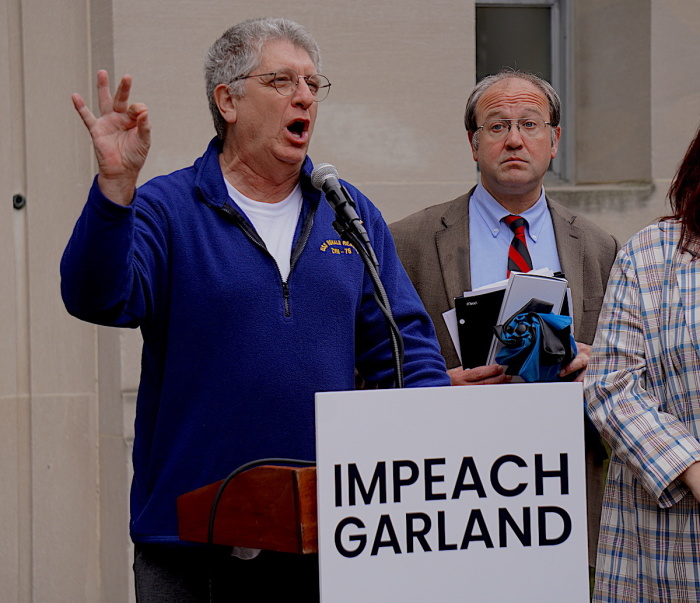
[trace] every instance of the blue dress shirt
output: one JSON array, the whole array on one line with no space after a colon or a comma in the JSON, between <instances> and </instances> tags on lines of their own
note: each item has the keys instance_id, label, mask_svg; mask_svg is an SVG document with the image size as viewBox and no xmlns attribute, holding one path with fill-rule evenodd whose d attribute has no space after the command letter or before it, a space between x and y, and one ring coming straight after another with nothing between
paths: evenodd
<instances>
[{"instance_id":1,"label":"blue dress shirt","mask_svg":"<svg viewBox=\"0 0 700 603\"><path fill-rule=\"evenodd\" d=\"M471 196L469 203L469 220L471 283L473 289L507 278L507 262L508 252L513 234L509 227L501 220L510 213L489 194L480 182ZM527 221L526 230L526 240L534 269L549 268L555 272L561 269L551 217L543 188L540 197L534 205L520 215Z\"/></svg>"}]
</instances>

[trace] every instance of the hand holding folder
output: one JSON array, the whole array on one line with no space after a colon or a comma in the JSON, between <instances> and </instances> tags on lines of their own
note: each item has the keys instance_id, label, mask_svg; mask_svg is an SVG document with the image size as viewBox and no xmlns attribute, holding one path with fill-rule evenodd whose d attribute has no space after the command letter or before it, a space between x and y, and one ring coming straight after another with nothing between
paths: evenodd
<instances>
[{"instance_id":1,"label":"hand holding folder","mask_svg":"<svg viewBox=\"0 0 700 603\"><path fill-rule=\"evenodd\" d=\"M443 315L450 331L464 369L468 369L495 363L497 353L502 346L495 336L494 327L502 323L532 298L536 298L552 304L554 314L569 314L569 293L566 279L554 275L550 269L543 269L525 273L513 273L508 280L469 292L455 299L455 309L447 312Z\"/></svg>"}]
</instances>

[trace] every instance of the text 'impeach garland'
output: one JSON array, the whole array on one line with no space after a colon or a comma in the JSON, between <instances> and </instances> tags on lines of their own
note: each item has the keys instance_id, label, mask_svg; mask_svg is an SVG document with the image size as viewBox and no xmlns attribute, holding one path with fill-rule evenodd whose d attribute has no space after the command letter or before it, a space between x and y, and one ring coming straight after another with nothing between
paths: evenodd
<instances>
[{"instance_id":1,"label":"text 'impeach garland'","mask_svg":"<svg viewBox=\"0 0 700 603\"><path fill-rule=\"evenodd\" d=\"M450 523L443 509L431 514L420 512L407 513L398 520L387 514L382 514L376 523L376 529L370 530L360 518L353 516L342 519L335 529L335 547L343 557L356 557L365 552L372 532L370 555L377 555L381 549L391 550L394 554L413 553L419 549L425 552L438 551L465 550L474 542L482 542L487 549L495 546L491 531L481 508L472 508L460 520L460 538L455 538L454 517ZM458 471L450 488L446 488L446 475L439 473L439 467L446 464L446 458L423 459L422 466L411 460L394 460L388 470L386 461L377 462L370 479L364 479L355 463L334 466L335 507L388 503L390 493L392 502L401 503L403 493L409 488L422 488L421 496L426 502L446 500L457 500L473 492L478 498L486 498L489 494L473 457L463 457ZM538 506L535 511L537 546L550 546L560 544L569 538L572 528L571 517L565 509L555 506ZM533 546L533 512L531 507L522 507L522 517L514 517L509 509L498 508L497 523L498 547L505 547L517 540L523 547ZM495 460L489 469L488 482L493 495L511 499L524 493L533 487L532 482L504 483L503 469L516 467L521 471L530 468L524 459L516 455L503 455ZM545 495L545 478L549 492L555 487L557 495L569 495L569 477L568 454L560 453L558 468L545 470L542 454L535 454L532 475L535 496ZM552 535L551 523L554 518L558 528L556 535ZM397 536L397 528L403 529L404 538Z\"/></svg>"}]
</instances>

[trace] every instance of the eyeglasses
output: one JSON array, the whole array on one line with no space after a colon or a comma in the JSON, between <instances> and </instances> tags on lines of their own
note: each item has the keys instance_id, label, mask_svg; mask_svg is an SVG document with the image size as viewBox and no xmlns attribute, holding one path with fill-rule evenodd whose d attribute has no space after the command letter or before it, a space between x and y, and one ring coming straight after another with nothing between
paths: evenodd
<instances>
[{"instance_id":1,"label":"eyeglasses","mask_svg":"<svg viewBox=\"0 0 700 603\"><path fill-rule=\"evenodd\" d=\"M300 79L304 79L310 91L315 98L315 102L320 102L328 96L331 84L327 77L317 74L306 76L300 76L293 70L289 68L285 68L276 72L257 74L251 74L234 78L233 82L254 77L269 78L264 84L274 87L278 93L284 96L292 96L298 87Z\"/></svg>"},{"instance_id":2,"label":"eyeglasses","mask_svg":"<svg viewBox=\"0 0 700 603\"><path fill-rule=\"evenodd\" d=\"M551 123L537 118L520 118L518 119L506 119L490 121L477 128L477 130L483 130L485 135L490 139L495 140L500 140L506 137L515 123L520 134L529 139L535 139L543 135L546 130L546 126L551 126Z\"/></svg>"}]
</instances>

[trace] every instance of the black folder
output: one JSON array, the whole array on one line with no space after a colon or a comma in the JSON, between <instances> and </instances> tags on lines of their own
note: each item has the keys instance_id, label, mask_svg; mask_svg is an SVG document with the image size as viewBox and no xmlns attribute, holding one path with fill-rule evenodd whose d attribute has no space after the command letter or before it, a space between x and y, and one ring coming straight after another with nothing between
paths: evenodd
<instances>
[{"instance_id":1,"label":"black folder","mask_svg":"<svg viewBox=\"0 0 700 603\"><path fill-rule=\"evenodd\" d=\"M494 336L494 326L499 324L499 316L503 321L510 316L500 316L503 310L512 314L513 310L503 308L506 298L521 298L525 294L525 302L533 296L542 296L545 283L563 282L566 288L566 280L563 274L558 273L553 277L531 274L515 274L501 286L486 288L481 293L479 290L468 292L464 296L455 298L455 310L462 367L466 369L487 365L494 362L497 341ZM565 289L559 294L559 285L545 288L553 297L545 300L556 305L554 312L570 316L569 300ZM563 302L558 296L563 294Z\"/></svg>"},{"instance_id":2,"label":"black folder","mask_svg":"<svg viewBox=\"0 0 700 603\"><path fill-rule=\"evenodd\" d=\"M478 367L486 364L494 334L493 328L496 324L504 297L506 287L478 294L473 293L469 296L455 298L455 307L462 365L465 369Z\"/></svg>"}]
</instances>

